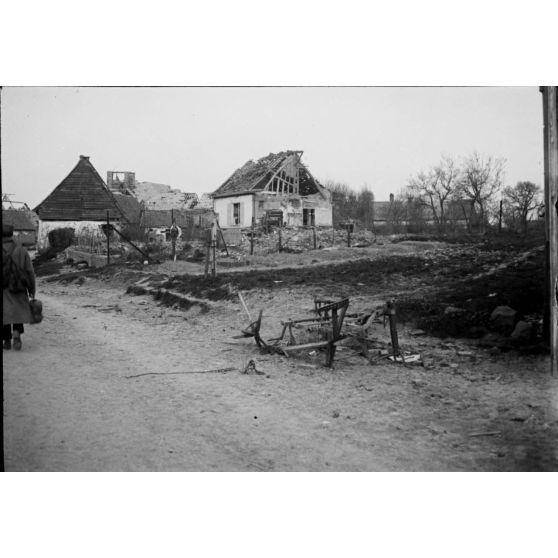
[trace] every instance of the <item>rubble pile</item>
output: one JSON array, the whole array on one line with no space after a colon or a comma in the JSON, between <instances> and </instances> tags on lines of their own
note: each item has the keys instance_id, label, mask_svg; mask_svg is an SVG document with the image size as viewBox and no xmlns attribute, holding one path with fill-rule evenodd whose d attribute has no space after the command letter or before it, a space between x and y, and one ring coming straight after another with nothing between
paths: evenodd
<instances>
[{"instance_id":1,"label":"rubble pile","mask_svg":"<svg viewBox=\"0 0 558 558\"><path fill-rule=\"evenodd\" d=\"M261 255L274 253L279 251L288 252L301 252L314 249L314 232L311 227L284 227L272 229L268 232L260 228L255 230L254 245L254 252ZM330 227L317 227L315 231L316 241L316 249L347 246L347 232L343 229L334 229ZM375 235L370 231L362 230L351 233L351 247L368 247L377 241ZM250 252L251 229L243 229L240 243L234 246L229 246L229 251L238 252Z\"/></svg>"}]
</instances>

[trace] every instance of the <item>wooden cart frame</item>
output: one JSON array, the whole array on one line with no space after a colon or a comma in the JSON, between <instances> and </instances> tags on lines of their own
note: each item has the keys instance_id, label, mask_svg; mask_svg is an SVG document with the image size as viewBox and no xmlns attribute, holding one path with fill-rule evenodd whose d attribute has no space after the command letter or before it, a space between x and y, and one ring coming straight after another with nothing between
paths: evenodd
<instances>
[{"instance_id":1,"label":"wooden cart frame","mask_svg":"<svg viewBox=\"0 0 558 558\"><path fill-rule=\"evenodd\" d=\"M293 352L304 350L315 350L326 349L325 367L332 367L336 351L336 344L345 337L342 333L343 323L350 299L346 298L338 301L319 299L314 300L315 310L315 317L309 318L281 321L283 327L279 337L265 341L260 334L263 310L260 310L258 318L242 331L242 335L236 337L254 337L256 343L262 352L283 354L287 356ZM317 326L324 330L326 339L311 343L297 344L293 329L302 323L311 326ZM285 339L288 331L288 340L286 345L280 343Z\"/></svg>"}]
</instances>

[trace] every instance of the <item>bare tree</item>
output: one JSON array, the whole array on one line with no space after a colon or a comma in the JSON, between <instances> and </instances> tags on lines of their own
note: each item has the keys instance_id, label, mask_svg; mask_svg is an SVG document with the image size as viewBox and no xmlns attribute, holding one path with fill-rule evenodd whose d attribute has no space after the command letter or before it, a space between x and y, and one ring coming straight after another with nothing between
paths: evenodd
<instances>
[{"instance_id":1,"label":"bare tree","mask_svg":"<svg viewBox=\"0 0 558 558\"><path fill-rule=\"evenodd\" d=\"M333 207L333 222L334 226L349 219L354 218L354 214L357 204L357 197L355 192L347 185L343 183L331 181L327 181L324 186L331 192L331 196Z\"/></svg>"},{"instance_id":2,"label":"bare tree","mask_svg":"<svg viewBox=\"0 0 558 558\"><path fill-rule=\"evenodd\" d=\"M364 227L370 230L374 230L374 195L367 185L364 185L358 194L357 199L357 205L355 209L355 217L362 223Z\"/></svg>"},{"instance_id":3,"label":"bare tree","mask_svg":"<svg viewBox=\"0 0 558 558\"><path fill-rule=\"evenodd\" d=\"M421 233L425 231L427 219L425 215L427 208L421 199L410 196L408 191L404 191L403 195L406 197L407 219L407 232L412 233Z\"/></svg>"},{"instance_id":4,"label":"bare tree","mask_svg":"<svg viewBox=\"0 0 558 558\"><path fill-rule=\"evenodd\" d=\"M505 163L504 159L494 158L492 156L484 157L475 152L464 161L458 189L460 195L471 201L473 210L478 211L478 215L480 228L480 232L484 232L489 215L488 211L490 203L501 187L504 173L504 167Z\"/></svg>"},{"instance_id":5,"label":"bare tree","mask_svg":"<svg viewBox=\"0 0 558 558\"><path fill-rule=\"evenodd\" d=\"M539 207L539 196L542 190L538 185L528 181L522 181L517 183L515 187L506 187L503 192L504 196L504 202L506 206L506 212L508 216L508 221L512 223L517 222L524 234L526 233L529 219L533 211Z\"/></svg>"},{"instance_id":6,"label":"bare tree","mask_svg":"<svg viewBox=\"0 0 558 558\"><path fill-rule=\"evenodd\" d=\"M456 191L458 184L459 170L456 164L452 158L448 156L442 156L440 163L426 172L422 171L409 180L408 190L411 195L429 209L438 228L439 232L445 232L447 220L447 209L449 201L453 196Z\"/></svg>"},{"instance_id":7,"label":"bare tree","mask_svg":"<svg viewBox=\"0 0 558 558\"><path fill-rule=\"evenodd\" d=\"M325 185L332 195L333 213L333 220L335 225L349 220L358 221L365 227L374 230L374 194L367 185L364 185L358 193L347 185L343 183L328 181Z\"/></svg>"},{"instance_id":8,"label":"bare tree","mask_svg":"<svg viewBox=\"0 0 558 558\"><path fill-rule=\"evenodd\" d=\"M402 192L395 197L390 195L390 203L387 221L390 229L391 233L398 233L402 232L404 223L407 221L407 198Z\"/></svg>"}]
</instances>

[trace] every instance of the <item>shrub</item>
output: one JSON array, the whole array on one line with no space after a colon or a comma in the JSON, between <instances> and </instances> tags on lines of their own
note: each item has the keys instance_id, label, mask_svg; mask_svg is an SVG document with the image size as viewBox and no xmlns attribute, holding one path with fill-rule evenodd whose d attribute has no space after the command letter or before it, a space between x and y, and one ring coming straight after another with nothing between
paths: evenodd
<instances>
[{"instance_id":1,"label":"shrub","mask_svg":"<svg viewBox=\"0 0 558 558\"><path fill-rule=\"evenodd\" d=\"M68 227L63 228L59 228L49 231L48 236L49 243L51 251L53 251L56 253L60 253L74 243L75 239L75 229Z\"/></svg>"}]
</instances>

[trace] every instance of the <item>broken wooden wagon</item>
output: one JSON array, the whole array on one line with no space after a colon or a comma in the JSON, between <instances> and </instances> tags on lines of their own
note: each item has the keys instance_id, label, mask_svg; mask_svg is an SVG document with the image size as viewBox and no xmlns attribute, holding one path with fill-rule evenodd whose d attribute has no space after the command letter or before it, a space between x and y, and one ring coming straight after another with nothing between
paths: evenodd
<instances>
[{"instance_id":1,"label":"broken wooden wagon","mask_svg":"<svg viewBox=\"0 0 558 558\"><path fill-rule=\"evenodd\" d=\"M234 338L253 337L262 352L282 354L286 356L297 351L320 350L325 349L325 366L332 367L335 355L337 343L345 337L342 333L343 323L350 300L346 298L336 301L315 298L314 303L314 316L302 319L281 321L282 329L280 336L266 341L262 338L260 333L262 321L263 310L260 310L258 319L250 323L248 327L242 330L242 334ZM311 331L317 332L321 339L317 341L306 343L297 343L294 330L302 327ZM244 302L239 292L239 296L245 308Z\"/></svg>"}]
</instances>

